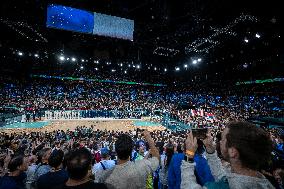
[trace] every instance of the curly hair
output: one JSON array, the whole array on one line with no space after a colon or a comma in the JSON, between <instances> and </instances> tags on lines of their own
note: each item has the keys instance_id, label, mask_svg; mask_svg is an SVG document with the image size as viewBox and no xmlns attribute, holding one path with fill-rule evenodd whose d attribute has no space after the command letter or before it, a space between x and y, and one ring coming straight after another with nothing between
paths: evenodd
<instances>
[{"instance_id":1,"label":"curly hair","mask_svg":"<svg viewBox=\"0 0 284 189\"><path fill-rule=\"evenodd\" d=\"M227 147L234 147L238 150L239 154L239 158L243 166L251 169L256 170L260 169L262 165L264 165L270 159L272 150L272 142L268 134L262 129L248 122L231 122L226 126L229 130L227 136L226 134L227 144L226 142Z\"/></svg>"}]
</instances>

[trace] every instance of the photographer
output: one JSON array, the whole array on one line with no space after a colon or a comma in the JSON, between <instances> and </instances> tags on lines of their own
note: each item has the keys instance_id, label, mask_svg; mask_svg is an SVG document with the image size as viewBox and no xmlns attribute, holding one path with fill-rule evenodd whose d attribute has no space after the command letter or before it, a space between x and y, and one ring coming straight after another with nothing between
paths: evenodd
<instances>
[{"instance_id":1,"label":"photographer","mask_svg":"<svg viewBox=\"0 0 284 189\"><path fill-rule=\"evenodd\" d=\"M269 189L274 188L268 180L258 171L265 162L269 159L272 148L272 144L270 139L266 132L262 129L258 128L254 125L246 122L230 122L222 133L222 137L220 145L222 155L230 164L230 170L226 170L222 165L221 161L218 157L213 142L212 136L208 134L206 139L203 141L206 148L207 156L209 165L215 180L215 182L206 182L204 188L221 188L241 189L246 188ZM185 161L182 162L181 171L181 189L196 189L203 187L196 183L196 178L194 174L194 170L193 155L197 148L197 141L195 137L194 138L191 132L186 139L186 154Z\"/></svg>"}]
</instances>

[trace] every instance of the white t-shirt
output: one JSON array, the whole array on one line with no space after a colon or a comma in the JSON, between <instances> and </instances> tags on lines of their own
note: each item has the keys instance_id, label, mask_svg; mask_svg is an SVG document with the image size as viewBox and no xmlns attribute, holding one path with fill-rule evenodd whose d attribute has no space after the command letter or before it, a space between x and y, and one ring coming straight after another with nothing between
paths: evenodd
<instances>
[{"instance_id":1,"label":"white t-shirt","mask_svg":"<svg viewBox=\"0 0 284 189\"><path fill-rule=\"evenodd\" d=\"M140 160L133 162L130 161L121 165L116 165L109 176L105 179L104 183L108 184L115 188L120 189L142 189L146 188L146 181L149 174L153 173L157 169L159 165L159 161L158 158L154 157L152 158Z\"/></svg>"}]
</instances>

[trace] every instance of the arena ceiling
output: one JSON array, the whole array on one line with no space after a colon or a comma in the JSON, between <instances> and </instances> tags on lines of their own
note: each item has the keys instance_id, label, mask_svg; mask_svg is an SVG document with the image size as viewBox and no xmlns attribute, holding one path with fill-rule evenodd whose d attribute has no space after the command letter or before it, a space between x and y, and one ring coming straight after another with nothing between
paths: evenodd
<instances>
[{"instance_id":1,"label":"arena ceiling","mask_svg":"<svg viewBox=\"0 0 284 189\"><path fill-rule=\"evenodd\" d=\"M55 55L60 52L78 57L93 57L108 62L123 62L128 61L140 64L143 70L150 68L153 73L162 73L167 67L167 71L180 76L193 75L223 75L225 79L232 77L232 73L237 74L236 78L254 76L259 79L261 77L278 76L283 73L283 67L280 63L280 19L279 4L276 0L270 1L220 0L183 0L179 1L165 0L142 0L138 1L128 0L48 0L1 0L0 16L2 20L0 24L2 33L0 39L1 55L7 57L8 52L7 48L20 49L30 52L46 53L50 57L43 62L54 63L56 58L50 58L51 55ZM129 41L51 29L45 27L47 5L52 3L69 6L76 8L132 19L135 21L134 41ZM197 66L190 68L192 61L200 57L203 61ZM8 23L23 23L22 27L12 28L7 25ZM177 67L182 68L183 74L174 72ZM185 69L185 63L190 67Z\"/></svg>"}]
</instances>

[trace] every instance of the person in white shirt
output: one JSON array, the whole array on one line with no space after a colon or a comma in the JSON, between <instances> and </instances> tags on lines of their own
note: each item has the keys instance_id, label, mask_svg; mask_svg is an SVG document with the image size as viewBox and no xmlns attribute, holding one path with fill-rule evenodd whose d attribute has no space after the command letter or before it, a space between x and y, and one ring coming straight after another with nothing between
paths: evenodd
<instances>
[{"instance_id":1,"label":"person in white shirt","mask_svg":"<svg viewBox=\"0 0 284 189\"><path fill-rule=\"evenodd\" d=\"M92 169L92 172L96 179L100 177L103 172L108 169L112 169L115 165L115 161L114 160L110 160L110 151L106 148L102 148L100 151L101 155L101 159L102 158L100 162L95 164Z\"/></svg>"},{"instance_id":2,"label":"person in white shirt","mask_svg":"<svg viewBox=\"0 0 284 189\"><path fill-rule=\"evenodd\" d=\"M115 144L115 147L118 159L117 165L112 169L105 171L99 179L95 177L95 182L101 182L107 184L110 188L119 189L137 189L149 187L153 187L153 183L152 176L153 172L156 171L159 165L159 159L160 157L159 152L155 145L154 141L148 131L144 131L143 135L145 139L148 143L152 157L133 162L130 161L130 158L134 143L132 139L129 135L123 134L119 136Z\"/></svg>"}]
</instances>

